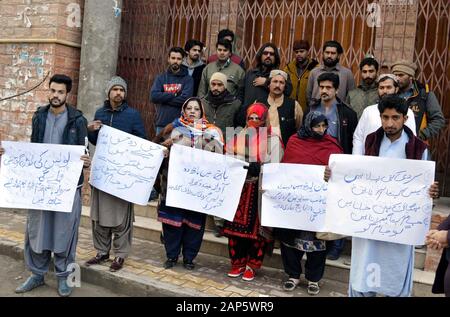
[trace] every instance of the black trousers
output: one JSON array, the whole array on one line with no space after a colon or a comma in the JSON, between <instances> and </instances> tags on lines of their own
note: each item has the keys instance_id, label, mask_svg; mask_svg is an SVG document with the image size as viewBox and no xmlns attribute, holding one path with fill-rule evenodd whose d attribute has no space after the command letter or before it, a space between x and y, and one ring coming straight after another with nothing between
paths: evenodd
<instances>
[{"instance_id":1,"label":"black trousers","mask_svg":"<svg viewBox=\"0 0 450 317\"><path fill-rule=\"evenodd\" d=\"M184 260L188 261L192 261L197 255L200 249L203 238L205 228L204 223L199 231L184 224L180 227L177 227L163 223L163 229L164 241L166 252L167 258L172 259L177 259L181 251L182 252Z\"/></svg>"},{"instance_id":2,"label":"black trousers","mask_svg":"<svg viewBox=\"0 0 450 317\"><path fill-rule=\"evenodd\" d=\"M307 253L305 267L305 276L308 281L317 282L321 280L323 276L325 268L326 258L326 250L322 251L309 252L301 251L297 249L288 247L281 243L281 253L284 269L291 279L292 278L299 279L302 272L301 261L303 257L304 253Z\"/></svg>"}]
</instances>

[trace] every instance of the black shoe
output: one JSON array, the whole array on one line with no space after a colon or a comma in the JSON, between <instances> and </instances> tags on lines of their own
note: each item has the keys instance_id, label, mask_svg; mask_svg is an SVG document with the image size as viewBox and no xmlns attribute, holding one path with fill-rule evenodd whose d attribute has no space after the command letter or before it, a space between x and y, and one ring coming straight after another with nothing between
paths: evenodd
<instances>
[{"instance_id":1,"label":"black shoe","mask_svg":"<svg viewBox=\"0 0 450 317\"><path fill-rule=\"evenodd\" d=\"M167 259L165 263L164 262L164 267L165 269L169 269L175 266L177 262L177 259Z\"/></svg>"},{"instance_id":2,"label":"black shoe","mask_svg":"<svg viewBox=\"0 0 450 317\"><path fill-rule=\"evenodd\" d=\"M183 260L183 267L188 270L193 270L195 268L195 264L191 261L193 260Z\"/></svg>"},{"instance_id":3,"label":"black shoe","mask_svg":"<svg viewBox=\"0 0 450 317\"><path fill-rule=\"evenodd\" d=\"M106 254L96 253L98 254L94 257L85 262L86 267L87 266L100 264L108 260L110 256L108 255L110 254Z\"/></svg>"}]
</instances>

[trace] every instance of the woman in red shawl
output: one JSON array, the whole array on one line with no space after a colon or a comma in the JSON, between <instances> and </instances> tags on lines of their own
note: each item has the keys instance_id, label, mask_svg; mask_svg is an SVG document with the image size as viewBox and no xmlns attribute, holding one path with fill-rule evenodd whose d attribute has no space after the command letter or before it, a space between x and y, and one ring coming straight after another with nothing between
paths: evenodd
<instances>
[{"instance_id":1,"label":"woman in red shawl","mask_svg":"<svg viewBox=\"0 0 450 317\"><path fill-rule=\"evenodd\" d=\"M317 295L320 291L318 283L323 276L326 262L326 241L318 240L315 232L287 229L277 229L276 234L281 243L281 253L285 272L289 275L289 279L283 285L284 290L291 291L295 289L299 282L300 276L302 272L301 265L302 258L305 252L307 256L305 266L305 276L308 281L308 294L313 295ZM332 154L341 154L343 151L337 140L326 133L328 122L326 117L319 112L310 112L306 117L303 125L298 132L289 139L282 163L308 164L315 165L328 165L329 156Z\"/></svg>"},{"instance_id":2,"label":"woman in red shawl","mask_svg":"<svg viewBox=\"0 0 450 317\"><path fill-rule=\"evenodd\" d=\"M279 163L283 154L282 140L276 135L271 133L268 116L268 110L264 104L256 103L250 106L247 111L246 127L227 144L227 154L231 154L250 163L246 180L242 191L240 201L233 222L225 221L223 232L229 239L228 245L232 268L228 274L229 277L238 277L242 275L242 280L251 281L255 276L255 270L261 267L266 248L273 242L270 228L260 227L259 205L260 197L258 189L260 170L261 165L265 163Z\"/></svg>"}]
</instances>

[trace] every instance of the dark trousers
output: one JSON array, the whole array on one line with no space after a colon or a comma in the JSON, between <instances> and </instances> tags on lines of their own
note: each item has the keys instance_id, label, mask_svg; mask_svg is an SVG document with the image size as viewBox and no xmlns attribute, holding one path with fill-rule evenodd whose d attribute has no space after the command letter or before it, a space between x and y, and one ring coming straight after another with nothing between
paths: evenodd
<instances>
[{"instance_id":1,"label":"dark trousers","mask_svg":"<svg viewBox=\"0 0 450 317\"><path fill-rule=\"evenodd\" d=\"M182 252L184 261L193 261L197 255L200 249L203 238L205 227L204 223L199 230L194 229L184 224L180 227L177 227L163 223L163 227L164 243L166 251L167 258L172 259L178 259L180 252Z\"/></svg>"},{"instance_id":2,"label":"dark trousers","mask_svg":"<svg viewBox=\"0 0 450 317\"><path fill-rule=\"evenodd\" d=\"M281 253L284 269L291 279L292 278L299 279L302 272L301 261L303 257L304 253L307 253L306 257L305 270L305 276L308 281L316 282L320 281L323 276L325 268L326 258L326 250L322 251L308 252L301 251L297 249L288 247L281 243Z\"/></svg>"},{"instance_id":3,"label":"dark trousers","mask_svg":"<svg viewBox=\"0 0 450 317\"><path fill-rule=\"evenodd\" d=\"M259 269L262 265L265 253L266 242L263 240L256 240L244 238L236 237L229 237L229 241L228 245L231 262L233 268L239 268L247 266L247 265L253 269Z\"/></svg>"},{"instance_id":4,"label":"dark trousers","mask_svg":"<svg viewBox=\"0 0 450 317\"><path fill-rule=\"evenodd\" d=\"M344 248L345 244L345 239L341 239L337 240L327 241L327 249L328 253L332 253L336 255L340 256Z\"/></svg>"}]
</instances>

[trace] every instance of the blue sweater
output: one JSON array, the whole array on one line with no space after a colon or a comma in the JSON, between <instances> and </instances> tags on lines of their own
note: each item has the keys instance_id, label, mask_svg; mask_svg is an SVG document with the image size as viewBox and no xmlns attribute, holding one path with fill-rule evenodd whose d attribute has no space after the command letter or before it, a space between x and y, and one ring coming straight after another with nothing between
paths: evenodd
<instances>
[{"instance_id":1,"label":"blue sweater","mask_svg":"<svg viewBox=\"0 0 450 317\"><path fill-rule=\"evenodd\" d=\"M156 105L156 127L164 127L175 119L180 117L182 104L188 99L193 96L193 89L194 83L192 78L185 67L181 67L180 71L177 74L167 71L157 76L151 89L150 96L151 101Z\"/></svg>"},{"instance_id":2,"label":"blue sweater","mask_svg":"<svg viewBox=\"0 0 450 317\"><path fill-rule=\"evenodd\" d=\"M140 113L136 110L128 106L126 100L118 109L114 111L110 105L109 101L105 101L104 105L95 112L94 120L100 120L104 124L144 139L147 139L146 134L143 122ZM89 140L92 144L96 145L99 131L95 131L93 132L89 132L88 135Z\"/></svg>"}]
</instances>

